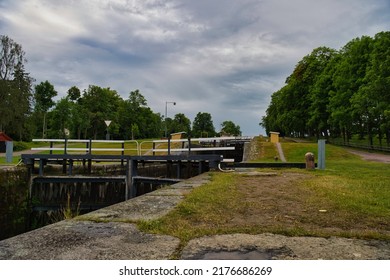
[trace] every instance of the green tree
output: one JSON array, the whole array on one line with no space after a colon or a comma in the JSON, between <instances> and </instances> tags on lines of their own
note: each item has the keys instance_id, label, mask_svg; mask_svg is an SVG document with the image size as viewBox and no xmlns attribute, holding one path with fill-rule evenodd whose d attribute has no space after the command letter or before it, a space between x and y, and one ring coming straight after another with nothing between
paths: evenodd
<instances>
[{"instance_id":1,"label":"green tree","mask_svg":"<svg viewBox=\"0 0 390 280\"><path fill-rule=\"evenodd\" d=\"M140 123L142 118L142 113L146 113L141 109L145 106L147 106L147 102L145 98L138 89L129 93L129 98L126 100L120 102L119 109L118 120L120 128L118 133L125 139L134 139L137 135L140 136L145 129L144 125Z\"/></svg>"},{"instance_id":2,"label":"green tree","mask_svg":"<svg viewBox=\"0 0 390 280\"><path fill-rule=\"evenodd\" d=\"M50 113L49 119L50 123L50 130L48 134L53 138L65 138L65 129L70 129L71 125L72 114L72 109L73 103L69 101L67 97L60 99L55 105L54 109Z\"/></svg>"},{"instance_id":3,"label":"green tree","mask_svg":"<svg viewBox=\"0 0 390 280\"><path fill-rule=\"evenodd\" d=\"M35 111L40 113L43 115L42 134L42 138L46 138L47 123L46 118L47 120L47 113L49 109L55 105L55 103L53 100L54 97L57 96L57 91L55 90L53 85L46 80L45 82L41 82L41 83L35 86L35 91L34 95L35 101Z\"/></svg>"},{"instance_id":4,"label":"green tree","mask_svg":"<svg viewBox=\"0 0 390 280\"><path fill-rule=\"evenodd\" d=\"M20 140L27 135L27 123L31 113L32 87L33 79L25 72L24 65L27 61L21 45L15 42L7 36L1 35L0 38L0 98L1 102L0 111L0 131L6 131L14 138L18 138Z\"/></svg>"},{"instance_id":5,"label":"green tree","mask_svg":"<svg viewBox=\"0 0 390 280\"><path fill-rule=\"evenodd\" d=\"M84 91L82 96L79 101L80 105L88 112L88 122L90 125L91 131L88 131L87 138L99 139L104 139L107 129L106 125L104 121L107 120L111 120L112 122L109 127L110 132L113 134L117 133L119 129L118 118L118 111L121 98L116 91L109 88L102 88L98 86L94 85L90 85L88 89Z\"/></svg>"},{"instance_id":6,"label":"green tree","mask_svg":"<svg viewBox=\"0 0 390 280\"><path fill-rule=\"evenodd\" d=\"M240 136L241 134L240 126L235 124L234 122L228 120L223 122L222 121L221 128L221 134L226 134L234 136Z\"/></svg>"},{"instance_id":7,"label":"green tree","mask_svg":"<svg viewBox=\"0 0 390 280\"><path fill-rule=\"evenodd\" d=\"M191 132L191 123L190 119L185 116L185 114L181 113L179 113L174 116L174 119L167 123L168 128L168 132L169 134L177 132L185 132L188 136Z\"/></svg>"},{"instance_id":8,"label":"green tree","mask_svg":"<svg viewBox=\"0 0 390 280\"><path fill-rule=\"evenodd\" d=\"M363 131L361 131L361 135L366 134L368 135L368 142L372 147L374 143L373 139L376 134L382 146L383 135L386 135L388 145L389 144L390 132L388 113L390 109L390 94L389 90L390 86L390 32L383 32L376 34L374 40L372 41L367 64L367 69L365 77L357 92L352 96L351 100L352 112L359 117Z\"/></svg>"},{"instance_id":9,"label":"green tree","mask_svg":"<svg viewBox=\"0 0 390 280\"><path fill-rule=\"evenodd\" d=\"M81 96L81 92L79 88L75 86L73 86L68 90L67 95L68 99L72 101L77 101Z\"/></svg>"},{"instance_id":10,"label":"green tree","mask_svg":"<svg viewBox=\"0 0 390 280\"><path fill-rule=\"evenodd\" d=\"M356 131L363 135L364 129L364 118L356 105L350 104L354 99L353 97L365 83L366 70L369 64L369 59L372 46L372 38L366 36L352 40L345 45L340 52L341 56L335 70L333 82L335 90L330 92L329 103L329 108L330 118L328 122L341 131L344 141L348 142L354 132L354 126Z\"/></svg>"},{"instance_id":11,"label":"green tree","mask_svg":"<svg viewBox=\"0 0 390 280\"><path fill-rule=\"evenodd\" d=\"M193 136L197 137L201 137L205 136L208 137L212 137L216 134L211 115L207 113L198 112L194 120L192 130Z\"/></svg>"}]
</instances>

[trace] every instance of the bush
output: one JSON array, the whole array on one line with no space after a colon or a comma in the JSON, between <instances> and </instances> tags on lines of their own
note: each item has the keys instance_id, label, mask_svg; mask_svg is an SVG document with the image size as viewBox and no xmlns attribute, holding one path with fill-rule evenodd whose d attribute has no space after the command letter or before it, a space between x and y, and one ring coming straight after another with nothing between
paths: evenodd
<instances>
[{"instance_id":1,"label":"bush","mask_svg":"<svg viewBox=\"0 0 390 280\"><path fill-rule=\"evenodd\" d=\"M15 151L19 151L26 150L30 148L25 142L14 142L14 145L13 150Z\"/></svg>"}]
</instances>

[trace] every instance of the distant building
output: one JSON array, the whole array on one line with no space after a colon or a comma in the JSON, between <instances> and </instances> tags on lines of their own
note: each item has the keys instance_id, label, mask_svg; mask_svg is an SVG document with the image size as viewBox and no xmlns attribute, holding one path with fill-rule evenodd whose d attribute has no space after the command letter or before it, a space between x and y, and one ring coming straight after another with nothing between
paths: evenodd
<instances>
[{"instance_id":1,"label":"distant building","mask_svg":"<svg viewBox=\"0 0 390 280\"><path fill-rule=\"evenodd\" d=\"M6 142L12 142L13 140L7 135L3 132L0 132L0 153L5 153L6 151Z\"/></svg>"}]
</instances>

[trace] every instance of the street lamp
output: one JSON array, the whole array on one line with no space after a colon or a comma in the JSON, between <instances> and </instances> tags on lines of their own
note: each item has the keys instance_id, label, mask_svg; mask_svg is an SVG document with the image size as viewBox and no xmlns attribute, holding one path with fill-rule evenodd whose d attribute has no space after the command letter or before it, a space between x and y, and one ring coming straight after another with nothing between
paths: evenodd
<instances>
[{"instance_id":1,"label":"street lamp","mask_svg":"<svg viewBox=\"0 0 390 280\"><path fill-rule=\"evenodd\" d=\"M165 137L167 137L167 105L170 104L176 105L176 102L170 102L166 101L165 104Z\"/></svg>"}]
</instances>

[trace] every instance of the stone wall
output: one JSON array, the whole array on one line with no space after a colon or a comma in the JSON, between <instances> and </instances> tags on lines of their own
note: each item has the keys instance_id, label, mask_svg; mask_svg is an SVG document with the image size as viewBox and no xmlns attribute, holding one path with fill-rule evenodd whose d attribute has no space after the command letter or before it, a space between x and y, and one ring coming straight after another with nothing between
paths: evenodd
<instances>
[{"instance_id":1,"label":"stone wall","mask_svg":"<svg viewBox=\"0 0 390 280\"><path fill-rule=\"evenodd\" d=\"M28 217L28 173L26 168L14 168L10 169L0 170L0 240L16 235L25 231L27 225Z\"/></svg>"}]
</instances>

